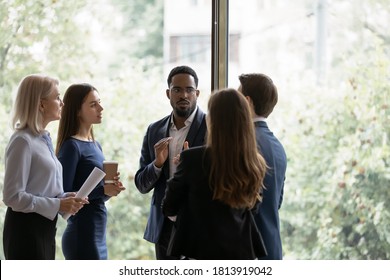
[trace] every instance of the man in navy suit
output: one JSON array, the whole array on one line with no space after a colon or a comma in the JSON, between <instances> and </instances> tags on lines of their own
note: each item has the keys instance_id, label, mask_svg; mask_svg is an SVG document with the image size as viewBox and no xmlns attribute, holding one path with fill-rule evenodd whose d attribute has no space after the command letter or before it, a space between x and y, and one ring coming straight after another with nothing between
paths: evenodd
<instances>
[{"instance_id":1,"label":"man in navy suit","mask_svg":"<svg viewBox=\"0 0 390 280\"><path fill-rule=\"evenodd\" d=\"M265 189L263 195L263 200L255 217L256 224L262 235L268 254L264 259L282 259L282 245L280 233L279 210L282 204L287 161L285 150L280 142L268 127L266 120L273 110L278 100L277 88L269 77L263 74L254 73L252 74L243 74L239 76L240 83L239 90L247 99L252 108L252 113L256 130L256 138L259 151L263 156L268 166L267 174L264 179L264 183Z\"/></svg>"},{"instance_id":2,"label":"man in navy suit","mask_svg":"<svg viewBox=\"0 0 390 280\"><path fill-rule=\"evenodd\" d=\"M153 190L153 195L151 201L150 212L144 236L145 239L155 244L156 255L156 259L173 259L166 252L172 229L173 222L164 216L160 205L165 194L166 185L166 181L174 174L176 166L174 159L182 150L184 145L191 147L203 145L205 143L206 127L205 114L197 105L197 99L200 93L198 89L198 78L196 72L191 68L187 66L179 66L172 69L167 78L168 88L166 91L166 95L169 100L173 110L171 114L149 125L144 138L141 152L140 163L140 167L135 176L135 184L138 190L144 194Z\"/></svg>"}]
</instances>

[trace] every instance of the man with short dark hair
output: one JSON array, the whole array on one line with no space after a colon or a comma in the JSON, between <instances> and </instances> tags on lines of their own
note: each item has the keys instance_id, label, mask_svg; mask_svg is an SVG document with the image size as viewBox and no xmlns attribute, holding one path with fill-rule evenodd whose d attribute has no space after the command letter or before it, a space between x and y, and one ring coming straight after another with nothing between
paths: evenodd
<instances>
[{"instance_id":1,"label":"man with short dark hair","mask_svg":"<svg viewBox=\"0 0 390 280\"><path fill-rule=\"evenodd\" d=\"M198 78L196 72L191 68L187 66L179 66L172 69L167 78L168 88L166 91L166 95L169 100L173 110L171 114L149 125L144 138L141 152L140 163L140 167L135 176L135 185L140 192L145 194L153 190L150 213L144 236L145 239L155 244L156 254L156 259L175 259L181 256L167 256L167 247L171 234L173 222L162 214L161 203L165 194L166 182L175 173L176 165L174 159L182 150L184 145L191 147L196 146L200 146L205 143L206 127L205 114L197 105L197 99L200 93L198 89Z\"/></svg>"},{"instance_id":2,"label":"man with short dark hair","mask_svg":"<svg viewBox=\"0 0 390 280\"><path fill-rule=\"evenodd\" d=\"M262 235L268 254L264 259L282 259L282 244L280 234L279 210L283 200L284 183L286 174L287 160L285 150L280 142L268 127L266 120L273 110L278 100L278 94L277 89L272 80L267 76L263 74L254 73L252 74L243 74L239 76L240 83L239 90L247 99L251 107L256 131L256 139L259 150L266 162L268 167L267 173L264 179L264 183L265 189L263 193L263 200L255 217L256 224Z\"/></svg>"}]
</instances>

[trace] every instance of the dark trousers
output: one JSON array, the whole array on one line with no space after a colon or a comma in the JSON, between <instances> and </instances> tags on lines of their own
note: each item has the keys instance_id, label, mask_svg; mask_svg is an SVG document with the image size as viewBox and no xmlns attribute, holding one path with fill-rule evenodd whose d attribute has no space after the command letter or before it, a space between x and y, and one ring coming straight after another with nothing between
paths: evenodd
<instances>
[{"instance_id":1,"label":"dark trousers","mask_svg":"<svg viewBox=\"0 0 390 280\"><path fill-rule=\"evenodd\" d=\"M56 244L55 242L57 217L52 221L36 213L27 213L17 212L8 207L7 210L4 222L3 237L3 244L5 259L12 260L55 260L55 255Z\"/></svg>"},{"instance_id":2,"label":"dark trousers","mask_svg":"<svg viewBox=\"0 0 390 280\"><path fill-rule=\"evenodd\" d=\"M168 256L167 254L167 250L171 235L173 225L172 221L166 218L165 217L164 223L161 234L160 235L159 241L155 244L156 258L158 260L176 260L180 258L173 256Z\"/></svg>"}]
</instances>

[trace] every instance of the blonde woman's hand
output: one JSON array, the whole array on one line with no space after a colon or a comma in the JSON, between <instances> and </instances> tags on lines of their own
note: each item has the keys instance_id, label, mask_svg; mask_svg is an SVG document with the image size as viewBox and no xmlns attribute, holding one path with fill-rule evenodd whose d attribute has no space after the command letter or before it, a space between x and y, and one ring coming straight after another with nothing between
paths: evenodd
<instances>
[{"instance_id":1,"label":"blonde woman's hand","mask_svg":"<svg viewBox=\"0 0 390 280\"><path fill-rule=\"evenodd\" d=\"M77 198L73 196L69 196L62 198L60 198L60 207L59 212L64 213L68 213L72 215L75 215L84 205L89 203L88 198Z\"/></svg>"},{"instance_id":2,"label":"blonde woman's hand","mask_svg":"<svg viewBox=\"0 0 390 280\"><path fill-rule=\"evenodd\" d=\"M69 192L65 193L63 197L75 197L77 193L75 192Z\"/></svg>"}]
</instances>

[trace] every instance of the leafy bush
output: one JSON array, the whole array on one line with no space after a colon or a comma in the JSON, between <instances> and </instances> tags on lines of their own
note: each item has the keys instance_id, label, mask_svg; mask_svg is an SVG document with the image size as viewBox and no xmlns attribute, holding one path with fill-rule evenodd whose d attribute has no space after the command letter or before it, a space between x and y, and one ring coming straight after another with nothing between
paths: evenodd
<instances>
[{"instance_id":1,"label":"leafy bush","mask_svg":"<svg viewBox=\"0 0 390 280\"><path fill-rule=\"evenodd\" d=\"M388 86L390 63L389 57L382 53L382 48L378 48L365 55L364 63L353 65L348 71L349 79L343 88L336 92L317 91L305 92L310 98L295 112L296 129L291 129L285 137L289 158L289 170L285 204L282 212L282 223L285 255L296 258L311 259L390 259L390 253L390 190L390 106L389 102L390 90Z\"/></svg>"}]
</instances>

